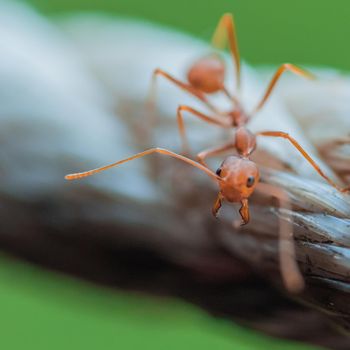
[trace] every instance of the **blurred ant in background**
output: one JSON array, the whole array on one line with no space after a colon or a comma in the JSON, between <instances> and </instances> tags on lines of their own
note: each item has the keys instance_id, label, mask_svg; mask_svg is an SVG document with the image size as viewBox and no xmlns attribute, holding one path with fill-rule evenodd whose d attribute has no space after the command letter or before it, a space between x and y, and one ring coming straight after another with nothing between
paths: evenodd
<instances>
[{"instance_id":1,"label":"blurred ant in background","mask_svg":"<svg viewBox=\"0 0 350 350\"><path fill-rule=\"evenodd\" d=\"M342 193L350 188L341 189L326 175L295 139L285 132L275 131L264 131L254 134L245 127L252 116L262 108L269 97L281 75L286 71L308 78L314 78L311 74L291 64L284 64L278 68L260 101L251 114L245 112L238 98L231 94L224 85L225 73L225 63L216 53L200 59L190 68L187 77L189 82L183 83L162 70L158 69L153 72L153 94L157 76L162 76L200 100L212 111L213 115L206 115L188 106L182 105L177 108L177 119L184 152L188 152L188 148L183 119L183 112L188 112L209 123L225 128L234 128L234 137L223 145L202 151L197 154L197 162L187 157L162 148L153 148L112 164L85 172L67 175L65 179L70 180L86 177L111 168L132 160L154 153L158 153L179 159L203 171L218 183L219 193L212 209L212 213L216 218L223 200L233 203L240 203L241 207L239 211L243 226L249 222L249 212L248 199L256 188L270 196L276 197L283 208L290 209L287 196L283 190L259 182L260 177L258 167L250 158L256 147L256 136L279 137L288 140L328 183ZM292 241L293 234L291 224L286 220L280 219L279 238L279 258L282 278L288 290L294 292L299 291L304 287L304 282L298 267L295 257L294 245ZM219 23L213 37L214 46L222 46L227 40L235 68L236 74L236 87L238 92L240 87L240 57L237 42L234 21L231 14L224 14ZM223 92L232 102L232 109L227 112L222 112L209 102L206 96L218 92ZM230 150L235 150L237 154L226 157L215 173L205 163L206 158L219 155Z\"/></svg>"}]
</instances>

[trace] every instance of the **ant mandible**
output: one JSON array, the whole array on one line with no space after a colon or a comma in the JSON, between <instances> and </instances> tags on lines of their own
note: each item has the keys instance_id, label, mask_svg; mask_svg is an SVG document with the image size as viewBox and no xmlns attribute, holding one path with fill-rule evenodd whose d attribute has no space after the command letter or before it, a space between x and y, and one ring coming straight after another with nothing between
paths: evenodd
<instances>
[{"instance_id":1,"label":"ant mandible","mask_svg":"<svg viewBox=\"0 0 350 350\"><path fill-rule=\"evenodd\" d=\"M73 180L83 178L150 154L158 153L173 157L189 164L203 171L209 176L216 181L219 187L219 193L212 209L212 213L216 218L223 200L233 203L242 203L239 211L243 226L249 222L249 212L248 199L256 188L279 199L281 206L287 207L287 199L284 191L265 184L259 183L259 171L257 165L249 158L256 148L256 136L280 137L288 140L328 183L341 192L348 191L349 187L341 189L326 175L295 139L285 132L275 131L262 131L254 134L245 127L251 117L263 107L281 75L287 70L301 76L312 78L311 74L291 64L284 64L278 68L261 100L250 115L246 113L241 106L239 99L230 94L224 85L225 67L223 60L216 54L205 57L196 62L188 72L188 83L183 83L160 69L155 70L153 76L153 83L158 75L165 77L179 87L193 95L203 102L216 116L206 115L188 106L180 105L176 113L184 150L188 149L184 126L182 113L186 111L209 123L226 128L234 128L234 138L224 145L202 151L197 156L198 161L162 148L153 148L111 164L85 172L66 175L66 180ZM291 291L300 291L303 287L304 283L296 262L294 248L290 241L292 236L290 225L284 220L280 220L279 238L280 246L279 255L282 277L287 288ZM240 86L240 59L235 30L234 20L232 14L224 14L219 22L213 38L215 44L222 43L227 38L230 51L236 71L236 86L238 91ZM219 111L216 107L209 102L206 95L222 91L233 103L233 109L227 113ZM219 155L230 150L236 150L237 155L227 156L215 173L205 163L206 158Z\"/></svg>"}]
</instances>

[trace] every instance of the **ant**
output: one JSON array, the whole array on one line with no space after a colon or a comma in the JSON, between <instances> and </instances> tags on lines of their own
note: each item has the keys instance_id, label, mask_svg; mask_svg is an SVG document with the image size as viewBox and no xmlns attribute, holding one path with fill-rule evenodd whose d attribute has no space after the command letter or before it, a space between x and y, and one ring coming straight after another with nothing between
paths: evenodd
<instances>
[{"instance_id":1,"label":"ant","mask_svg":"<svg viewBox=\"0 0 350 350\"><path fill-rule=\"evenodd\" d=\"M263 131L253 134L246 126L252 116L262 108L269 97L280 76L287 70L304 77L313 78L311 74L291 64L284 64L278 68L261 100L251 114L247 114L243 109L238 98L230 94L224 85L225 67L223 60L216 54L205 57L196 62L188 72L188 83L183 83L160 69L155 70L153 76L153 83L158 75L162 76L196 97L207 105L216 116L206 115L188 106L180 105L177 111L177 119L184 150L188 147L184 126L182 113L186 111L209 123L226 128L234 128L234 138L223 145L202 151L197 156L197 162L183 155L161 148L153 148L111 164L85 172L66 175L67 181L87 177L138 158L155 153L163 154L178 159L203 171L218 184L219 192L212 209L212 213L216 218L224 200L242 205L239 211L242 221L241 225L247 224L250 218L248 200L252 193L257 189L271 196L276 197L284 208L290 209L288 205L288 199L284 191L259 182L260 177L258 167L250 158L257 145L256 141L257 136L278 137L288 140L328 183L341 192L346 192L349 188L340 189L321 169L295 139L285 132L275 131ZM303 289L304 282L295 259L294 246L291 242L293 235L291 227L287 220L280 219L279 259L282 278L288 290L294 293ZM227 38L231 55L236 71L236 86L238 91L240 86L240 59L233 16L225 13L219 22L212 41L217 44ZM222 92L230 98L235 108L228 112L221 112L209 102L206 95L215 93ZM230 150L236 150L237 155L231 155L226 157L215 173L205 163L206 158L219 155Z\"/></svg>"}]
</instances>

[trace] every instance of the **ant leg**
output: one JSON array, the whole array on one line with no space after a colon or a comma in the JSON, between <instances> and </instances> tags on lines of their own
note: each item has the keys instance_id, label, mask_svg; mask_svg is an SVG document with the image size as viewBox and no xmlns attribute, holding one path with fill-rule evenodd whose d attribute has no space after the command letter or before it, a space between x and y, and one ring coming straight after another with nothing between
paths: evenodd
<instances>
[{"instance_id":1,"label":"ant leg","mask_svg":"<svg viewBox=\"0 0 350 350\"><path fill-rule=\"evenodd\" d=\"M184 153L187 154L189 153L189 148L185 130L185 127L183 117L183 112L188 112L207 122L208 123L220 126L225 128L229 128L231 126L231 122L228 120L220 119L215 117L209 116L206 115L196 110L191 107L183 105L180 105L177 110L177 118L178 126L180 134L182 141L182 148Z\"/></svg>"},{"instance_id":2,"label":"ant leg","mask_svg":"<svg viewBox=\"0 0 350 350\"><path fill-rule=\"evenodd\" d=\"M291 143L301 154L313 167L319 174L321 176L333 187L337 189L337 190L341 192L345 192L349 191L350 187L342 188L341 188L331 179L326 175L316 163L302 147L298 142L287 133L276 131L266 131L262 132L259 132L255 135L259 136L280 137L286 139L291 142Z\"/></svg>"},{"instance_id":3,"label":"ant leg","mask_svg":"<svg viewBox=\"0 0 350 350\"><path fill-rule=\"evenodd\" d=\"M245 225L249 223L250 219L249 206L248 199L246 198L241 200L241 208L239 209L239 213L240 215L242 220L234 220L233 223L233 227L237 229L241 228L240 227Z\"/></svg>"},{"instance_id":4,"label":"ant leg","mask_svg":"<svg viewBox=\"0 0 350 350\"><path fill-rule=\"evenodd\" d=\"M295 293L301 292L304 287L304 280L299 269L296 259L295 246L293 239L293 230L289 215L288 219L279 217L279 237L278 242L279 250L278 248L280 269L283 282L285 286L290 292ZM291 210L288 194L285 191L274 186L264 183L259 183L257 190L266 195L274 197L278 199L280 208L285 209L285 215Z\"/></svg>"},{"instance_id":5,"label":"ant leg","mask_svg":"<svg viewBox=\"0 0 350 350\"><path fill-rule=\"evenodd\" d=\"M159 148L153 148L137 154L133 156L119 161L105 166L84 172L66 175L64 179L70 180L74 180L93 175L100 172L122 164L127 162L150 154L157 153L164 154L176 158L189 164L203 171L212 178L217 181L221 181L221 178L212 171L206 167L188 158L170 151L165 149Z\"/></svg>"},{"instance_id":6,"label":"ant leg","mask_svg":"<svg viewBox=\"0 0 350 350\"><path fill-rule=\"evenodd\" d=\"M227 39L232 59L233 59L233 63L236 69L236 86L238 91L240 85L240 57L237 39L234 19L232 14L226 12L221 18L217 26L212 39L213 46L219 48L224 48Z\"/></svg>"},{"instance_id":7,"label":"ant leg","mask_svg":"<svg viewBox=\"0 0 350 350\"><path fill-rule=\"evenodd\" d=\"M203 165L207 167L208 167L204 160L206 159L204 158L215 156L220 154L228 150L236 148L232 141L221 146L208 149L204 150L197 154L197 161Z\"/></svg>"},{"instance_id":8,"label":"ant leg","mask_svg":"<svg viewBox=\"0 0 350 350\"><path fill-rule=\"evenodd\" d=\"M242 226L248 224L249 220L250 220L250 216L249 209L248 199L243 199L241 202L241 209L240 207L239 212L240 214L242 219L242 223L239 225Z\"/></svg>"},{"instance_id":9,"label":"ant leg","mask_svg":"<svg viewBox=\"0 0 350 350\"><path fill-rule=\"evenodd\" d=\"M218 213L222 205L223 196L222 195L220 191L216 199L212 208L212 213L215 218L218 218Z\"/></svg>"},{"instance_id":10,"label":"ant leg","mask_svg":"<svg viewBox=\"0 0 350 350\"><path fill-rule=\"evenodd\" d=\"M157 76L161 76L168 80L177 86L181 89L187 92L197 98L201 101L211 110L215 112L218 112L216 108L211 104L203 93L190 85L182 82L175 78L171 75L164 71L160 69L156 69L153 73L149 99L151 105L155 105L154 104L156 97L156 88Z\"/></svg>"},{"instance_id":11,"label":"ant leg","mask_svg":"<svg viewBox=\"0 0 350 350\"><path fill-rule=\"evenodd\" d=\"M256 113L262 108L269 97L275 86L281 76L285 71L289 71L297 75L310 79L315 79L314 75L294 65L289 63L285 63L279 67L274 75L271 80L262 99L261 100L257 105L251 114L252 116Z\"/></svg>"}]
</instances>

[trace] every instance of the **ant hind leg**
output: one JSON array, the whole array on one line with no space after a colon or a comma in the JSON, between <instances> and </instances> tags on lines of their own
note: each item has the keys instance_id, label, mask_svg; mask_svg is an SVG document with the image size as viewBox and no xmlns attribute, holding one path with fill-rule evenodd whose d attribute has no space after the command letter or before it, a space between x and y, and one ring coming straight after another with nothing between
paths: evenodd
<instances>
[{"instance_id":1,"label":"ant hind leg","mask_svg":"<svg viewBox=\"0 0 350 350\"><path fill-rule=\"evenodd\" d=\"M240 57L237 38L236 36L236 32L234 19L232 14L226 12L221 18L217 26L212 39L213 46L219 48L224 48L227 40L229 46L230 52L232 57L236 72L236 86L238 90L240 86L240 76L241 72L240 65Z\"/></svg>"}]
</instances>

